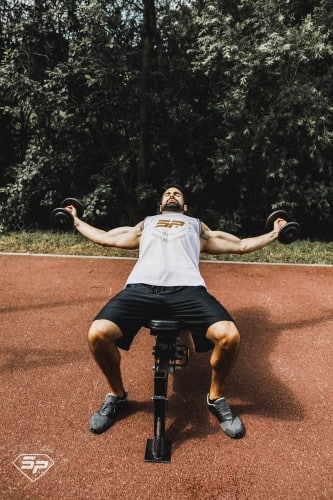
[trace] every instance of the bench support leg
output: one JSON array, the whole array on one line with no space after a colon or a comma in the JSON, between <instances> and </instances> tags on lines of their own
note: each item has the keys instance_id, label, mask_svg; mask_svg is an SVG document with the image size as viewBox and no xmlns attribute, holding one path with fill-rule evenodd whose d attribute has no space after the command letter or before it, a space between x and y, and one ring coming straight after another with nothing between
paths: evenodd
<instances>
[{"instance_id":1,"label":"bench support leg","mask_svg":"<svg viewBox=\"0 0 333 500\"><path fill-rule=\"evenodd\" d=\"M153 398L154 404L154 438L147 441L145 456L145 461L148 462L170 463L171 459L171 442L165 438L165 424L167 401L168 401L167 396L168 374L169 370L168 366L155 370L154 381L154 394Z\"/></svg>"}]
</instances>

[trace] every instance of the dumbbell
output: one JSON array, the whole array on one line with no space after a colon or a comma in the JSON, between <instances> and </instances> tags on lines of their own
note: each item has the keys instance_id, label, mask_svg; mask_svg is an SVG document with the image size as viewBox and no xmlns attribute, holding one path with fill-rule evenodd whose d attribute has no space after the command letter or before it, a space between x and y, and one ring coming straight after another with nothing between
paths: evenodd
<instances>
[{"instance_id":1,"label":"dumbbell","mask_svg":"<svg viewBox=\"0 0 333 500\"><path fill-rule=\"evenodd\" d=\"M52 217L53 226L58 229L62 229L67 230L73 228L74 222L74 218L71 212L64 207L71 205L76 208L78 217L81 218L83 214L84 210L82 205L78 199L72 198L65 198L62 202L60 207L53 210L51 215Z\"/></svg>"},{"instance_id":2,"label":"dumbbell","mask_svg":"<svg viewBox=\"0 0 333 500\"><path fill-rule=\"evenodd\" d=\"M297 222L291 221L289 216L287 212L283 210L277 210L269 215L266 221L266 228L271 231L274 227L274 223L276 219L281 218L288 222L279 230L278 236L278 240L280 243L287 244L291 243L299 238L301 231L301 226Z\"/></svg>"}]
</instances>

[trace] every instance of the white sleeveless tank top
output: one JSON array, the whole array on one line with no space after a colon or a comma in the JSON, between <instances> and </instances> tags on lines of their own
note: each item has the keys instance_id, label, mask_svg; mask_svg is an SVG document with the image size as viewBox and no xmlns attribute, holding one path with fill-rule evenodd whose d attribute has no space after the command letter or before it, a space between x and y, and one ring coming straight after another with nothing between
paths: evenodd
<instances>
[{"instance_id":1,"label":"white sleeveless tank top","mask_svg":"<svg viewBox=\"0 0 333 500\"><path fill-rule=\"evenodd\" d=\"M141 236L139 258L127 280L126 284L143 283L156 286L206 286L199 270L200 240L201 222L197 219L183 214L173 213L168 213L145 218Z\"/></svg>"}]
</instances>

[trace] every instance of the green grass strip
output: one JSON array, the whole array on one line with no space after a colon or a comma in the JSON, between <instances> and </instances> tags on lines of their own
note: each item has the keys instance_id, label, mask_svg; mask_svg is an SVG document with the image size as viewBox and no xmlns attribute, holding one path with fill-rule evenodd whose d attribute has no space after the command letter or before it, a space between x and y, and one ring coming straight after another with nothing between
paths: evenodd
<instances>
[{"instance_id":1,"label":"green grass strip","mask_svg":"<svg viewBox=\"0 0 333 500\"><path fill-rule=\"evenodd\" d=\"M79 255L88 256L137 257L138 252L102 247L93 243L76 233L72 232L67 233L47 231L33 231L29 232L14 232L0 236L0 252L26 253L37 254ZM241 256L224 254L219 256L201 255L202 260L221 261L248 262L287 263L333 265L333 242L326 243L317 241L300 240L288 245L284 245L277 242L274 242L263 249Z\"/></svg>"}]
</instances>

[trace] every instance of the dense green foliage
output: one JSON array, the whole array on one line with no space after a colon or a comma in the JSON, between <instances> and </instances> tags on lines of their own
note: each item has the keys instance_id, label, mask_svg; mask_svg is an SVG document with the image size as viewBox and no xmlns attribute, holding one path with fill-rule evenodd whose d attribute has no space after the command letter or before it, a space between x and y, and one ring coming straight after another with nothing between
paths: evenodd
<instances>
[{"instance_id":1,"label":"dense green foliage","mask_svg":"<svg viewBox=\"0 0 333 500\"><path fill-rule=\"evenodd\" d=\"M261 233L266 215L274 208L286 208L301 222L305 236L331 239L333 232L332 136L333 110L332 100L333 62L332 32L333 16L329 0L269 0L156 1L56 0L3 0L1 8L0 55L0 226L5 230L49 226L49 212L65 197L71 195L82 199L86 207L85 216L88 221L104 227L133 223L149 211L155 210L162 185L175 182L187 188L193 212L215 227L241 234Z\"/></svg>"}]
</instances>

